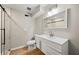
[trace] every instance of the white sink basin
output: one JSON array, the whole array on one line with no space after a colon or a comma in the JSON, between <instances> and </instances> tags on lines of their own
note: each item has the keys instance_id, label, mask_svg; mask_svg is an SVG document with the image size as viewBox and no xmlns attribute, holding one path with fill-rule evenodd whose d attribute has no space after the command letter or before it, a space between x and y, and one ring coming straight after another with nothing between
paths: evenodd
<instances>
[{"instance_id":1,"label":"white sink basin","mask_svg":"<svg viewBox=\"0 0 79 59\"><path fill-rule=\"evenodd\" d=\"M51 36L44 34L40 35L36 34L36 36L47 39L48 40L59 43L60 44L64 44L68 39L60 37L54 36L51 37Z\"/></svg>"}]
</instances>

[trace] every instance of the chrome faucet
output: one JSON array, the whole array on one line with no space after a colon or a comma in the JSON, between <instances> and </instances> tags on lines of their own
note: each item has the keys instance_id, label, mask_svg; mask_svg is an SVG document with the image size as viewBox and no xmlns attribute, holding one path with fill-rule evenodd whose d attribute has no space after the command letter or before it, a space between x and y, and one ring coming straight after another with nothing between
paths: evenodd
<instances>
[{"instance_id":1,"label":"chrome faucet","mask_svg":"<svg viewBox=\"0 0 79 59\"><path fill-rule=\"evenodd\" d=\"M51 32L53 31L50 31L49 34L50 38L51 37L55 35Z\"/></svg>"}]
</instances>

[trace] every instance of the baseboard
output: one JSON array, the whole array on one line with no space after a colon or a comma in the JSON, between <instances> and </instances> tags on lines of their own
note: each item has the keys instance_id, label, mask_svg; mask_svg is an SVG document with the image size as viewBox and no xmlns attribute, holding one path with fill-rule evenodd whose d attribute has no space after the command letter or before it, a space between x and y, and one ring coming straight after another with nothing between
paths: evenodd
<instances>
[{"instance_id":1,"label":"baseboard","mask_svg":"<svg viewBox=\"0 0 79 59\"><path fill-rule=\"evenodd\" d=\"M9 55L12 49L13 50L15 50L21 48L26 47L28 46L24 45L22 46L17 47L13 48L12 47L10 51L5 51L5 55ZM1 51L0 54L1 56ZM3 53L2 52L2 54L3 54Z\"/></svg>"},{"instance_id":2,"label":"baseboard","mask_svg":"<svg viewBox=\"0 0 79 59\"><path fill-rule=\"evenodd\" d=\"M21 48L26 47L25 44L24 46L20 46L15 48L11 48L9 52L8 50L6 53L6 55L10 55L11 50L15 50Z\"/></svg>"},{"instance_id":3,"label":"baseboard","mask_svg":"<svg viewBox=\"0 0 79 59\"><path fill-rule=\"evenodd\" d=\"M27 47L26 45L22 45L24 46L14 47L16 48L11 48L11 50L15 50L20 48Z\"/></svg>"}]
</instances>

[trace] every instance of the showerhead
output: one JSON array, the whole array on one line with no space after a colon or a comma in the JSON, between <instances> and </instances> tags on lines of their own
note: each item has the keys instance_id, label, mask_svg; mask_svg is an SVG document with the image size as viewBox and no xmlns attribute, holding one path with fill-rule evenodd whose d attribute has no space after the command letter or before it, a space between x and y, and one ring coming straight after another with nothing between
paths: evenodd
<instances>
[{"instance_id":1,"label":"showerhead","mask_svg":"<svg viewBox=\"0 0 79 59\"><path fill-rule=\"evenodd\" d=\"M26 17L30 15L25 14Z\"/></svg>"},{"instance_id":2,"label":"showerhead","mask_svg":"<svg viewBox=\"0 0 79 59\"><path fill-rule=\"evenodd\" d=\"M28 17L28 16L32 16L31 9L30 7L27 7L28 12L27 10L25 16Z\"/></svg>"},{"instance_id":3,"label":"showerhead","mask_svg":"<svg viewBox=\"0 0 79 59\"><path fill-rule=\"evenodd\" d=\"M26 17L31 16L32 18L32 14L30 13L26 13L25 15Z\"/></svg>"},{"instance_id":4,"label":"showerhead","mask_svg":"<svg viewBox=\"0 0 79 59\"><path fill-rule=\"evenodd\" d=\"M27 10L31 11L31 8L29 7L27 7Z\"/></svg>"}]
</instances>

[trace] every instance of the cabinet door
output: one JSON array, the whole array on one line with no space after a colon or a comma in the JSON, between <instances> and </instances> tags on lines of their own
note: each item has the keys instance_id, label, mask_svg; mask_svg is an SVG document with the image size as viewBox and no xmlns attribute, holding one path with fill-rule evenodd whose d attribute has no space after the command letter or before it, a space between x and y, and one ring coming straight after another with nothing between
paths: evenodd
<instances>
[{"instance_id":1,"label":"cabinet door","mask_svg":"<svg viewBox=\"0 0 79 59\"><path fill-rule=\"evenodd\" d=\"M41 42L41 49L44 54L48 55L46 48L47 50L47 48L44 42Z\"/></svg>"},{"instance_id":2,"label":"cabinet door","mask_svg":"<svg viewBox=\"0 0 79 59\"><path fill-rule=\"evenodd\" d=\"M35 40L36 40L36 44L37 48L41 49L41 42L39 37L36 37Z\"/></svg>"}]
</instances>

